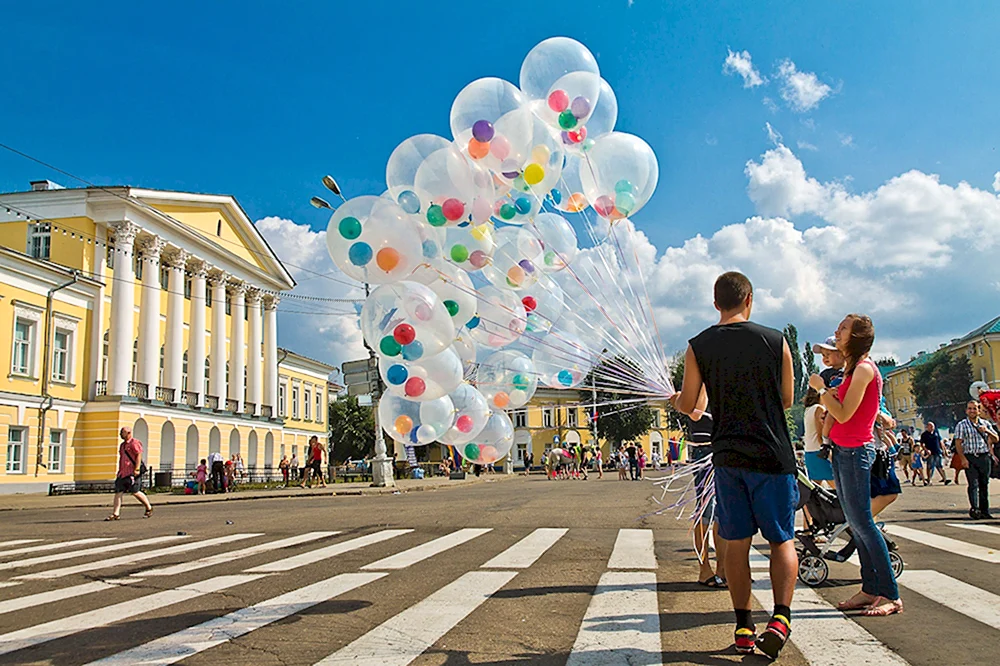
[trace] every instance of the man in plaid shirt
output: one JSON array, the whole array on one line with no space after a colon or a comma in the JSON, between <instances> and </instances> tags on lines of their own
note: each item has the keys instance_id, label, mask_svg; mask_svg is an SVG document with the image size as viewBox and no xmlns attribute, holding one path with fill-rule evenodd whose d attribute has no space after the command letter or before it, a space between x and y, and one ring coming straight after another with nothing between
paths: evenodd
<instances>
[{"instance_id":1,"label":"man in plaid shirt","mask_svg":"<svg viewBox=\"0 0 1000 666\"><path fill-rule=\"evenodd\" d=\"M963 454L968 460L969 465L966 470L970 507L969 516L974 520L982 518L993 519L989 511L988 488L992 464L1000 464L993 452L992 448L998 441L998 435L992 424L986 420L980 418L980 404L976 401L968 401L966 409L967 418L956 424L954 441L957 452Z\"/></svg>"}]
</instances>

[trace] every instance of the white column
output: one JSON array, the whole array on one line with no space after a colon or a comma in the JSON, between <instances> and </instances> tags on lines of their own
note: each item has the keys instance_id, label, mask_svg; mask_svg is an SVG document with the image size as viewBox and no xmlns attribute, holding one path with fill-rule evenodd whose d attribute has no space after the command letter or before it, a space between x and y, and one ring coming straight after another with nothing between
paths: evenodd
<instances>
[{"instance_id":1,"label":"white column","mask_svg":"<svg viewBox=\"0 0 1000 666\"><path fill-rule=\"evenodd\" d=\"M259 290L249 289L247 296L248 320L248 338L247 361L248 401L254 405L253 414L259 415L263 396L262 388L262 339L261 294Z\"/></svg>"},{"instance_id":2,"label":"white column","mask_svg":"<svg viewBox=\"0 0 1000 666\"><path fill-rule=\"evenodd\" d=\"M108 395L126 395L131 374L134 324L135 278L133 260L135 239L140 227L127 220L110 224L114 234L114 279L112 288L111 319L109 335L109 372L107 391Z\"/></svg>"},{"instance_id":3,"label":"white column","mask_svg":"<svg viewBox=\"0 0 1000 666\"><path fill-rule=\"evenodd\" d=\"M272 417L277 419L278 413L277 397L278 393L277 346L277 333L276 312L279 299L275 296L271 296L264 300L264 368L263 372L264 392L263 403L272 407Z\"/></svg>"},{"instance_id":4,"label":"white column","mask_svg":"<svg viewBox=\"0 0 1000 666\"><path fill-rule=\"evenodd\" d=\"M212 289L212 318L210 364L210 372L211 394L219 399L219 408L224 408L227 395L226 366L226 342L227 338L226 321L226 287L229 276L225 273L220 273L209 278Z\"/></svg>"},{"instance_id":5,"label":"white column","mask_svg":"<svg viewBox=\"0 0 1000 666\"><path fill-rule=\"evenodd\" d=\"M206 288L207 264L200 260L194 260L189 267L192 274L191 301L191 309L189 327L189 337L188 390L197 394L197 406L204 405L205 384L204 377L204 370L206 355L205 337L206 333Z\"/></svg>"},{"instance_id":6,"label":"white column","mask_svg":"<svg viewBox=\"0 0 1000 666\"><path fill-rule=\"evenodd\" d=\"M244 319L245 303L244 299L246 291L245 285L232 285L231 296L231 310L230 351L229 355L230 365L229 398L237 402L237 411L242 412L244 403L245 380L244 376L245 364Z\"/></svg>"},{"instance_id":7,"label":"white column","mask_svg":"<svg viewBox=\"0 0 1000 666\"><path fill-rule=\"evenodd\" d=\"M180 394L182 382L183 356L184 293L185 283L184 267L189 254L184 250L180 249L171 253L165 261L169 269L168 284L168 298L164 363L163 387L174 389L174 400L179 403L182 398Z\"/></svg>"},{"instance_id":8,"label":"white column","mask_svg":"<svg viewBox=\"0 0 1000 666\"><path fill-rule=\"evenodd\" d=\"M96 225L96 241L93 245L93 258L94 274L97 279L106 286L101 286L98 291L98 297L94 300L91 321L91 336L92 344L90 345L88 383L89 389L88 394L92 401L96 396L96 381L108 379L103 375L104 371L103 356L104 314L104 304L105 296L112 283L106 279L106 250L104 246L107 240L108 230L105 225Z\"/></svg>"},{"instance_id":9,"label":"white column","mask_svg":"<svg viewBox=\"0 0 1000 666\"><path fill-rule=\"evenodd\" d=\"M160 337L160 254L166 244L163 240L155 236L147 236L137 242L139 257L143 267L138 344L138 366L137 381L147 385L147 398L153 398L158 381Z\"/></svg>"}]
</instances>

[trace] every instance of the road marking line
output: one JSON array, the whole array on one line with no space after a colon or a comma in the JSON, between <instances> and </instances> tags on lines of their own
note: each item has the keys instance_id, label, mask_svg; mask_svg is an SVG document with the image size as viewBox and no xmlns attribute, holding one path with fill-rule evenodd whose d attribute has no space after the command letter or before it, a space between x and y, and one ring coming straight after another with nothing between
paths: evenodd
<instances>
[{"instance_id":1,"label":"road marking line","mask_svg":"<svg viewBox=\"0 0 1000 666\"><path fill-rule=\"evenodd\" d=\"M188 535L169 535L130 542L126 545L116 544L68 552L36 557L22 560L0 563L0 570L5 570L28 567L58 561L111 552L119 552L125 549L138 549L145 546L188 538Z\"/></svg>"},{"instance_id":2,"label":"road marking line","mask_svg":"<svg viewBox=\"0 0 1000 666\"><path fill-rule=\"evenodd\" d=\"M403 569L445 551L458 546L491 531L491 528L465 528L444 536L361 567L362 570Z\"/></svg>"},{"instance_id":3,"label":"road marking line","mask_svg":"<svg viewBox=\"0 0 1000 666\"><path fill-rule=\"evenodd\" d=\"M262 575L241 575L220 576L170 590L166 590L97 609L0 635L0 655L9 653L92 629L97 628L202 596L248 583L263 577Z\"/></svg>"},{"instance_id":4,"label":"road marking line","mask_svg":"<svg viewBox=\"0 0 1000 666\"><path fill-rule=\"evenodd\" d=\"M887 525L884 531L896 536L948 552L991 563L1000 563L1000 551L968 543L958 540L898 525Z\"/></svg>"},{"instance_id":5,"label":"road marking line","mask_svg":"<svg viewBox=\"0 0 1000 666\"><path fill-rule=\"evenodd\" d=\"M582 621L579 632L566 666L594 666L606 664L641 664L645 666L662 664L662 654L656 574L652 572L606 572L601 577Z\"/></svg>"},{"instance_id":6,"label":"road marking line","mask_svg":"<svg viewBox=\"0 0 1000 666\"><path fill-rule=\"evenodd\" d=\"M88 538L59 543L46 544L21 548L17 548L12 550L0 551L0 557L22 554L55 550L66 548L110 541L115 539L108 536L108 538ZM26 540L26 542L34 541L36 540ZM15 541L9 543L20 543Z\"/></svg>"},{"instance_id":7,"label":"road marking line","mask_svg":"<svg viewBox=\"0 0 1000 666\"><path fill-rule=\"evenodd\" d=\"M117 666L133 666L140 664L147 666L172 664L247 634L258 629L298 613L388 575L384 573L349 573L341 574L219 617L93 662L88 665Z\"/></svg>"},{"instance_id":8,"label":"road marking line","mask_svg":"<svg viewBox=\"0 0 1000 666\"><path fill-rule=\"evenodd\" d=\"M990 525L976 524L948 523L947 525L950 527L960 528L970 530L986 533L995 534L1000 534L1000 527Z\"/></svg>"},{"instance_id":9,"label":"road marking line","mask_svg":"<svg viewBox=\"0 0 1000 666\"><path fill-rule=\"evenodd\" d=\"M793 631L790 640L799 650L811 666L833 666L870 664L881 666L908 666L907 662L811 589L800 584L796 588L791 606L793 613ZM770 579L762 578L753 582L753 595L763 608L770 611L773 606ZM751 553L760 552L752 548Z\"/></svg>"},{"instance_id":10,"label":"road marking line","mask_svg":"<svg viewBox=\"0 0 1000 666\"><path fill-rule=\"evenodd\" d=\"M139 573L143 577L176 575L233 561L266 552L294 546L339 534L339 531L322 531L320 532L311 532L230 552L226 552L192 561L163 567Z\"/></svg>"},{"instance_id":11,"label":"road marking line","mask_svg":"<svg viewBox=\"0 0 1000 666\"><path fill-rule=\"evenodd\" d=\"M653 531L646 529L619 529L616 541L613 551L608 562L607 569L656 569L657 565L654 552L654 546Z\"/></svg>"},{"instance_id":12,"label":"road marking line","mask_svg":"<svg viewBox=\"0 0 1000 666\"><path fill-rule=\"evenodd\" d=\"M112 581L96 581L56 590L39 593L0 602L0 614L3 614L41 605L110 589L115 589L131 583L142 582L140 578Z\"/></svg>"},{"instance_id":13,"label":"road marking line","mask_svg":"<svg viewBox=\"0 0 1000 666\"><path fill-rule=\"evenodd\" d=\"M154 550L133 552L119 557L91 562L78 565L18 576L21 580L39 580L59 578L79 573L130 565L148 560L224 544L240 540L256 537L264 535L260 533L238 533Z\"/></svg>"},{"instance_id":14,"label":"road marking line","mask_svg":"<svg viewBox=\"0 0 1000 666\"><path fill-rule=\"evenodd\" d=\"M907 570L898 580L899 584L942 605L996 629L1000 629L1000 596L991 593L936 571L928 570Z\"/></svg>"},{"instance_id":15,"label":"road marking line","mask_svg":"<svg viewBox=\"0 0 1000 666\"><path fill-rule=\"evenodd\" d=\"M316 666L343 664L354 666L405 666L417 658L518 574L514 571L471 571L423 600L398 614L348 645L318 662Z\"/></svg>"},{"instance_id":16,"label":"road marking line","mask_svg":"<svg viewBox=\"0 0 1000 666\"><path fill-rule=\"evenodd\" d=\"M412 532L412 529L391 529L381 531L334 544L298 555L285 558L249 569L246 573L279 573L316 563L366 546L388 540L395 537Z\"/></svg>"},{"instance_id":17,"label":"road marking line","mask_svg":"<svg viewBox=\"0 0 1000 666\"><path fill-rule=\"evenodd\" d=\"M482 568L500 568L515 569L528 568L538 560L541 556L567 533L568 529L558 528L539 528L534 531L503 552L499 554L484 564Z\"/></svg>"},{"instance_id":18,"label":"road marking line","mask_svg":"<svg viewBox=\"0 0 1000 666\"><path fill-rule=\"evenodd\" d=\"M6 548L24 544L33 543L41 541L41 539L20 539L18 540L13 540L0 542L0 548Z\"/></svg>"}]
</instances>

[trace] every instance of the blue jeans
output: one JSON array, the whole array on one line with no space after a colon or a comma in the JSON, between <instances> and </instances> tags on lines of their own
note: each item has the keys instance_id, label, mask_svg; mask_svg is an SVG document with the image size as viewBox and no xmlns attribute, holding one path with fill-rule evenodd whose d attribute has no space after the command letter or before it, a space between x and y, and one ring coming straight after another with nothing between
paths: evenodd
<instances>
[{"instance_id":1,"label":"blue jeans","mask_svg":"<svg viewBox=\"0 0 1000 666\"><path fill-rule=\"evenodd\" d=\"M887 547L880 531L876 528L871 511L870 484L871 469L875 456L875 449L871 443L861 447L848 448L834 445L832 455L833 469L839 500L857 545L859 558L861 563L862 591L868 595L885 597L891 601L899 598L898 587L892 570Z\"/></svg>"}]
</instances>

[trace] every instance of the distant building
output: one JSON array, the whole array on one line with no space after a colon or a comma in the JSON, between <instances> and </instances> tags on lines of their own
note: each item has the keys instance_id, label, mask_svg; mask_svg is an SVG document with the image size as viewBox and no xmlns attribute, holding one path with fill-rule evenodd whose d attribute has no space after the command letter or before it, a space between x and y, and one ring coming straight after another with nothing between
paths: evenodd
<instances>
[{"instance_id":1,"label":"distant building","mask_svg":"<svg viewBox=\"0 0 1000 666\"><path fill-rule=\"evenodd\" d=\"M112 479L116 471L119 427L128 426L145 445L145 463L155 471L174 471L175 481L211 451L241 455L249 469L276 468L282 454L302 453L310 435L327 436L328 377L333 367L278 347L276 310L281 293L296 283L233 197L123 187L64 189L46 181L37 181L30 191L0 195L0 336L6 337L0 356L0 438L6 438L4 474L0 475L0 492L44 492L49 483Z\"/></svg>"}]
</instances>

